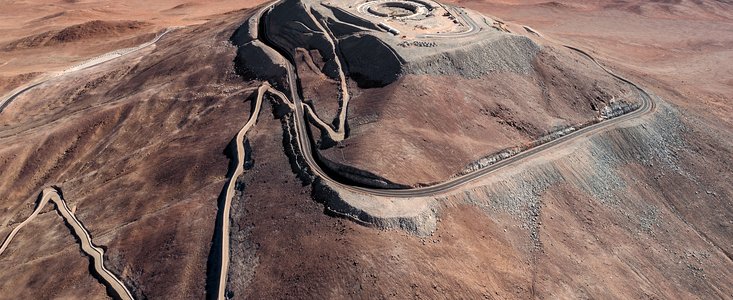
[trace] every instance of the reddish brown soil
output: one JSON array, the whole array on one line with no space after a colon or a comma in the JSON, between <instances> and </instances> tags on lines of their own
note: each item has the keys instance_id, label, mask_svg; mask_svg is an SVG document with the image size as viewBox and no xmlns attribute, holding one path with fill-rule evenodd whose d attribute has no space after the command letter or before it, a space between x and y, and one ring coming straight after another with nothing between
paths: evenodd
<instances>
[{"instance_id":1,"label":"reddish brown soil","mask_svg":"<svg viewBox=\"0 0 733 300\"><path fill-rule=\"evenodd\" d=\"M251 137L255 166L244 174L244 194L234 210L233 231L244 238L232 241L239 264L232 266L230 288L237 298L567 298L726 298L732 295L733 165L733 119L731 72L731 9L722 2L679 1L675 3L638 1L614 2L606 1L523 4L473 1L462 4L509 21L528 24L539 31L590 50L616 70L642 84L678 109L684 128L678 148L667 148L688 176L654 163L629 162L611 169L628 184L618 191L619 203L607 204L581 189L588 183L581 177L553 184L537 195L535 210L480 207L446 201L436 233L423 239L398 231L381 231L327 216L291 171L282 149L280 122L265 112ZM31 213L33 201L42 187L58 183L97 244L107 247L108 267L126 281L138 298L202 298L218 193L224 184L228 161L222 152L249 115L246 87L257 83L244 83L233 75L234 49L225 42L247 13L237 12L211 23L176 32L162 40L158 46L125 59L53 83L18 98L0 117L0 237ZM88 262L51 208L20 233L0 262L0 298L100 298L105 289L88 274ZM579 161L570 155L553 163L560 170L593 169L590 161ZM427 175L428 163L418 161L404 168ZM206 11L207 5L185 5L170 11ZM624 141L618 130L602 134L602 140ZM15 39L53 29L36 27L37 31L8 35ZM416 147L445 147L452 137ZM371 110L354 108L353 118L366 118ZM385 126L380 134L397 136L398 126ZM443 106L421 106L429 115ZM609 149L624 153L633 143ZM14 65L9 73L20 74L21 65ZM24 61L24 68L33 69L35 61ZM429 121L425 128L438 128Z\"/></svg>"},{"instance_id":2,"label":"reddish brown soil","mask_svg":"<svg viewBox=\"0 0 733 300\"><path fill-rule=\"evenodd\" d=\"M79 244L68 227L64 225L63 218L53 209L53 204L49 204L46 209L22 230L0 259L0 266L3 270L0 274L0 299L59 298L103 298L107 296L104 285L99 282L90 274L89 259L81 250Z\"/></svg>"},{"instance_id":3,"label":"reddish brown soil","mask_svg":"<svg viewBox=\"0 0 733 300\"><path fill-rule=\"evenodd\" d=\"M350 137L343 143L343 147L325 151L329 159L378 174L393 182L410 185L442 181L457 173L472 162L510 147L526 144L560 127L576 125L593 120L599 116L599 110L613 98L630 103L638 103L628 86L608 75L590 61L568 50L547 45L534 60L534 73L527 75L511 72L497 72L478 79L454 78L445 76L407 75L383 89L353 90L354 96L349 108Z\"/></svg>"},{"instance_id":4,"label":"reddish brown soil","mask_svg":"<svg viewBox=\"0 0 733 300\"><path fill-rule=\"evenodd\" d=\"M25 73L59 71L82 61L116 49L135 46L149 40L164 28L174 26L184 26L203 23L222 13L255 6L259 1L226 0L222 1L174 0L151 1L134 0L130 1L16 1L3 3L3 8L0 12L0 77L10 77ZM27 47L48 44L48 47ZM67 43L71 40L79 42Z\"/></svg>"},{"instance_id":5,"label":"reddish brown soil","mask_svg":"<svg viewBox=\"0 0 733 300\"><path fill-rule=\"evenodd\" d=\"M17 75L7 76L0 76L0 93L4 94L18 87L23 86L35 78L42 74L41 72L36 72L32 73L25 73Z\"/></svg>"},{"instance_id":6,"label":"reddish brown soil","mask_svg":"<svg viewBox=\"0 0 733 300\"><path fill-rule=\"evenodd\" d=\"M235 277L231 288L236 298L252 299L273 298L338 298L342 297L373 298L389 297L393 298L478 297L528 297L530 292L531 271L529 264L528 244L523 239L522 229L506 216L492 219L474 208L462 206L447 210L438 230L432 237L420 238L401 232L384 232L359 226L351 222L323 215L323 206L308 199L309 188L303 188L299 181L293 177L286 156L281 152L280 121L269 118L260 120L250 139L257 164L244 175L245 190L234 218L232 229L235 233L243 232L248 240L234 241L235 247L244 244L254 251L255 268L251 271L254 275L250 282L243 282ZM243 252L233 252L232 256L245 257ZM505 233L504 228L509 228L509 234Z\"/></svg>"},{"instance_id":7,"label":"reddish brown soil","mask_svg":"<svg viewBox=\"0 0 733 300\"><path fill-rule=\"evenodd\" d=\"M686 149L679 152L680 168L699 176L697 183L680 174L669 174L665 168L633 163L607 168L630 184L620 188L613 203L594 196L583 190L591 179L578 175L551 186L537 195L537 210L501 202L482 208L454 203L462 200L461 194L443 201L448 207L442 210L437 231L423 239L397 231L378 231L325 216L321 205L305 200L309 191L289 174L285 156L280 151L279 122L263 118L250 139L257 165L244 174L244 194L236 203L233 231L243 238L232 243L248 251L235 251L232 255L249 269L236 271L230 285L235 297L250 298L294 297L419 298L453 297L506 299L619 297L624 298L717 298L730 294L730 245L726 242L731 236L731 194L730 173L730 149L696 130L689 132ZM582 161L566 158L556 161L555 167L569 174L593 170L593 157ZM604 140L625 141L618 131L611 131L599 137ZM541 174L542 170L529 167L527 172ZM705 154L705 161L695 157ZM706 216L701 211L717 213ZM485 199L489 202L507 199ZM516 201L531 201L522 197Z\"/></svg>"},{"instance_id":8,"label":"reddish brown soil","mask_svg":"<svg viewBox=\"0 0 733 300\"><path fill-rule=\"evenodd\" d=\"M1 237L31 213L33 201L41 188L54 184L59 185L70 205L77 207L77 216L89 230L94 242L106 248L107 267L122 277L138 298L203 298L206 270L219 192L224 184L228 163L224 151L231 138L245 122L249 106L245 101L252 93L244 90L249 85L234 74L233 63L235 49L226 42L232 31L243 21L243 13L219 16L220 21L178 31L161 40L157 46L95 68L55 80L19 97L0 116L0 185ZM72 293L68 281L82 275L88 276L88 264L73 242L62 245L56 241L71 239L68 230L49 230L47 234L32 234L45 231L34 227L25 229L14 245L12 254L0 259L3 264L14 267L12 273L1 272L9 279L0 288L0 295L14 295L9 291L18 287L39 288L38 292L20 290L22 294L61 296ZM80 295L96 295L99 284L93 279L91 284L77 284L73 293ZM61 218L38 223L64 227ZM45 259L32 260L25 251L32 251ZM77 277L63 278L68 271Z\"/></svg>"},{"instance_id":9,"label":"reddish brown soil","mask_svg":"<svg viewBox=\"0 0 733 300\"><path fill-rule=\"evenodd\" d=\"M338 118L338 111L339 105L338 101L339 97L338 89L339 85L338 81L330 78L322 72L323 65L323 60L317 50L307 51L301 48L296 53L296 64L297 70L303 89L303 96L305 101L312 103L316 113L329 125L333 119Z\"/></svg>"},{"instance_id":10,"label":"reddish brown soil","mask_svg":"<svg viewBox=\"0 0 733 300\"><path fill-rule=\"evenodd\" d=\"M733 71L725 65L733 56L733 37L730 33L733 22L733 10L730 3L719 1L681 1L563 1L561 6L543 4L538 1L460 1L456 3L506 20L528 25L552 37L591 51L599 58L608 62L617 70L633 73L640 82L649 82L645 86L658 93L665 94L667 100L688 108L696 108L693 113L704 112L715 116L715 127L722 120L728 129L733 123L731 107L725 101L733 92L731 81Z\"/></svg>"},{"instance_id":11,"label":"reddish brown soil","mask_svg":"<svg viewBox=\"0 0 733 300\"><path fill-rule=\"evenodd\" d=\"M79 42L92 39L110 39L121 36L128 35L141 31L152 24L142 22L132 21L113 21L115 22L95 20L67 27L61 30L55 31L49 31L39 34L27 37L8 43L5 47L4 51L10 51L29 48L53 46L66 43Z\"/></svg>"}]
</instances>

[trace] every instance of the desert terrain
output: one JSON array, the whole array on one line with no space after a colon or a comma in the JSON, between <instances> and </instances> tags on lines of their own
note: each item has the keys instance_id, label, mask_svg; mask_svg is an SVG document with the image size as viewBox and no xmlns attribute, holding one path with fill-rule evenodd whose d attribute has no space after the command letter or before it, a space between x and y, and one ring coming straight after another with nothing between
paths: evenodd
<instances>
[{"instance_id":1,"label":"desert terrain","mask_svg":"<svg viewBox=\"0 0 733 300\"><path fill-rule=\"evenodd\" d=\"M733 298L733 80L733 4L722 1L458 1L442 3L409 1L391 4L287 0L275 3L248 1L71 2L67 1L8 2L0 20L0 205L0 298L245 299L278 298L483 298L492 299L561 298Z\"/></svg>"},{"instance_id":2,"label":"desert terrain","mask_svg":"<svg viewBox=\"0 0 733 300\"><path fill-rule=\"evenodd\" d=\"M4 93L22 84L43 73L63 70L89 58L122 48L135 46L149 40L164 28L199 24L209 21L216 15L257 5L258 1L195 1L165 0L163 1L126 1L122 2L102 1L5 1L0 16L0 39L2 58L0 62L0 92Z\"/></svg>"}]
</instances>

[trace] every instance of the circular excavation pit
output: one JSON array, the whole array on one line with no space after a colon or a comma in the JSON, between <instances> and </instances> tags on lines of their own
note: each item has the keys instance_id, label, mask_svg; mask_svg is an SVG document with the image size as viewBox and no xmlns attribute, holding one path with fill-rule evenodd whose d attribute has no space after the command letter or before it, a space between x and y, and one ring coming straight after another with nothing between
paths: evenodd
<instances>
[{"instance_id":1,"label":"circular excavation pit","mask_svg":"<svg viewBox=\"0 0 733 300\"><path fill-rule=\"evenodd\" d=\"M386 0L382 1L373 1L367 2L359 6L358 10L362 13L365 13L376 17L383 18L408 19L426 17L432 9L432 6L426 2L421 1L399 0Z\"/></svg>"},{"instance_id":2,"label":"circular excavation pit","mask_svg":"<svg viewBox=\"0 0 733 300\"><path fill-rule=\"evenodd\" d=\"M370 6L367 11L377 16L386 17L409 17L414 15L418 13L418 6L409 3L399 2L386 2L375 6Z\"/></svg>"}]
</instances>

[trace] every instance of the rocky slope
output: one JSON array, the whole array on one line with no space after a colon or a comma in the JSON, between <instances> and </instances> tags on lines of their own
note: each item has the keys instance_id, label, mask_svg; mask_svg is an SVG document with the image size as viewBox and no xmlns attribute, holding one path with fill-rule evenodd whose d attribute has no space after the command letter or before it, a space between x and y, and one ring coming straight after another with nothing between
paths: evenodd
<instances>
[{"instance_id":1,"label":"rocky slope","mask_svg":"<svg viewBox=\"0 0 733 300\"><path fill-rule=\"evenodd\" d=\"M340 105L336 59L340 60L350 85L349 92L354 100L349 102L347 125L348 139L333 147L334 143L328 140L319 140L324 160L379 175L388 181L404 185L428 184L447 179L481 158L495 154L504 149L524 145L559 130L598 121L610 106L630 107L640 102L629 86L607 74L586 58L559 45L517 34L510 34L484 27L476 37L459 37L464 42L458 44L438 39L434 47L393 46L391 38L378 32L351 27L328 16L324 9L299 1L288 1L272 10L262 21L261 28L271 44L294 60L304 97L314 104L318 116L326 122L336 124ZM319 26L307 12L324 20L327 31L335 37L337 51L333 51L326 36L315 29ZM244 33L251 27L245 23L234 37L235 44L245 44ZM250 60L240 63L244 69L257 69L259 60Z\"/></svg>"},{"instance_id":2,"label":"rocky slope","mask_svg":"<svg viewBox=\"0 0 733 300\"><path fill-rule=\"evenodd\" d=\"M458 173L472 162L510 147L521 146L557 130L596 120L601 114L602 109L617 103L630 106L639 101L627 85L611 77L584 57L555 45L539 46L525 37L537 49L527 57L498 54L486 64L467 63L471 68L450 64L472 54L464 53L423 67L407 66L409 71L394 83L379 89L353 89L353 100L349 112L350 137L342 146L324 151L330 160L379 174L392 181L410 185L440 181ZM517 46L511 42L507 45L489 43L475 51L491 51L491 47L505 48Z\"/></svg>"},{"instance_id":3,"label":"rocky slope","mask_svg":"<svg viewBox=\"0 0 733 300\"><path fill-rule=\"evenodd\" d=\"M730 294L731 248L726 242L731 236L731 148L731 130L715 116L681 106L686 100L670 86L630 71L633 80L648 86L659 96L657 109L651 115L554 150L501 171L452 195L432 200L432 210L437 212L438 224L425 236L412 236L402 231L371 231L354 224L323 217L321 205L297 200L306 197L297 191L299 183L281 174L288 170L284 157L276 151L280 141L271 136L277 132L259 132L252 137L254 156L267 159L269 169L255 168L243 178L246 188L236 212L239 227L237 253L241 280L230 278L230 287L235 297L249 298L302 295L309 297L396 297L541 298L577 298L611 296L629 298L723 298ZM417 163L399 169L414 171L433 165ZM385 126L373 131L385 134L397 130L398 126ZM429 144L434 147L445 145L447 138ZM310 190L316 200L325 201L318 191ZM404 89L420 89L416 84ZM387 97L393 89L380 94ZM426 126L438 126L429 120ZM273 196L281 201L269 201Z\"/></svg>"},{"instance_id":4,"label":"rocky slope","mask_svg":"<svg viewBox=\"0 0 733 300\"><path fill-rule=\"evenodd\" d=\"M205 294L207 262L212 241L218 194L224 184L228 161L225 150L231 138L246 120L249 112L250 83L244 82L235 74L232 62L236 53L227 40L233 31L242 21L246 11L217 17L217 21L170 33L154 46L100 66L55 79L17 98L0 116L0 199L0 236L5 236L11 228L30 214L37 196L43 187L58 185L63 191L65 198L92 235L94 242L106 248L107 267L127 284L137 298L202 298ZM0 259L3 280L0 284L0 298L71 297L105 297L104 287L89 277L88 264L59 215L51 211L33 222L33 228L23 229Z\"/></svg>"},{"instance_id":5,"label":"rocky slope","mask_svg":"<svg viewBox=\"0 0 733 300\"><path fill-rule=\"evenodd\" d=\"M674 21L652 9L641 15L626 9L599 10L612 2L510 5L506 2L466 2L471 8L532 25L536 29L591 50L606 64L659 96L656 112L504 169L449 196L430 199L435 225L418 237L416 232L370 228L333 215L323 204L318 190L295 174L289 150L287 115L265 103L260 120L248 136L250 164L239 182L232 209L232 256L228 286L232 298L470 298L509 299L544 298L727 298L732 294L733 184L733 128L729 78L730 26L717 6L687 12L696 1L680 1ZM218 196L227 176L227 146L249 115L255 79L238 76L234 62L237 50L228 40L252 11L237 11L206 24L170 33L153 48L48 84L18 98L0 116L0 237L30 213L41 188L56 183L96 242L107 249L108 267L122 278L137 298L204 298ZM359 89L355 84L350 133L344 148L330 148L325 154L394 178L421 178L426 181L447 176L479 151L502 148L505 142L526 142L557 122L584 120L596 113L592 105L620 95L623 87L603 78L584 58L544 44L528 62L526 73L504 71L477 78L406 73L399 81L380 89ZM50 208L19 234L0 262L0 298L103 298L106 291L88 272L88 263L59 216ZM313 69L303 53L298 67L312 82L323 76L324 58L312 54ZM368 150L411 158L411 162L370 157ZM627 1L648 8L676 5ZM712 31L719 39L708 42L701 33ZM335 107L314 102L326 114ZM306 91L315 99L321 94L317 87ZM359 164L363 156L373 160L373 165ZM662 30L678 31L674 40Z\"/></svg>"},{"instance_id":6,"label":"rocky slope","mask_svg":"<svg viewBox=\"0 0 733 300\"><path fill-rule=\"evenodd\" d=\"M632 106L640 101L626 84L612 77L584 57L559 45L541 39L531 40L527 31L508 34L492 28L482 28L475 37L457 37L462 43L451 42L451 38L435 39L434 47L413 47L395 43L389 35L344 24L326 10L301 1L288 1L273 9L262 21L261 27L271 44L294 60L306 100L314 103L317 115L327 123L337 124L340 103L336 59L340 60L350 85L349 93L353 99L348 106L347 130L349 138L333 148L334 143L328 139L319 141L326 164L346 165L372 174L376 174L391 182L404 185L429 184L447 179L481 158L495 154L507 148L525 145L544 136L569 127L576 127L599 120L607 108L618 106ZM336 41L335 52L324 34L313 29L323 25ZM246 23L235 36L235 43L244 45L243 33L251 27ZM244 69L256 69L255 59L240 63ZM324 20L324 24L316 24L308 13Z\"/></svg>"},{"instance_id":7,"label":"rocky slope","mask_svg":"<svg viewBox=\"0 0 733 300\"><path fill-rule=\"evenodd\" d=\"M56 46L60 44L71 43L102 38L109 38L112 36L116 37L133 34L137 31L141 31L152 24L143 22L131 21L118 21L114 22L98 20L94 20L80 24L73 25L57 31L48 31L35 35L22 38L8 43L3 50L8 51L31 48L41 47Z\"/></svg>"},{"instance_id":8,"label":"rocky slope","mask_svg":"<svg viewBox=\"0 0 733 300\"><path fill-rule=\"evenodd\" d=\"M420 297L554 298L594 297L604 295L633 298L724 297L730 293L730 239L731 192L730 145L713 141L712 136L699 128L698 120L687 118L669 105L662 105L653 116L598 135L522 164L468 187L467 191L436 200L437 226L431 234L421 237L402 231L370 230L347 221L324 216L320 205L306 200L298 181L287 175L286 157L277 151L281 141L275 138L277 122L267 121L251 139L255 158L268 161L244 175L245 190L235 211L237 243L233 246L238 267L230 279L230 287L235 297L250 298L285 296L328 297L350 296L367 298L385 296L401 298Z\"/></svg>"}]
</instances>

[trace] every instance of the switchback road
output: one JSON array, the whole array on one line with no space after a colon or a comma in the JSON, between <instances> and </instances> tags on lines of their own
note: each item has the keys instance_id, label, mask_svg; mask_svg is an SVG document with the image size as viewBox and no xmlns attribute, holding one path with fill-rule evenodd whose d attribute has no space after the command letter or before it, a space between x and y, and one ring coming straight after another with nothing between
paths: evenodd
<instances>
[{"instance_id":1,"label":"switchback road","mask_svg":"<svg viewBox=\"0 0 733 300\"><path fill-rule=\"evenodd\" d=\"M81 250L92 258L93 268L100 278L119 299L133 299L132 294L118 278L104 266L104 250L94 245L88 231L69 208L64 200L55 188L47 188L42 191L42 196L35 210L27 219L12 230L0 247L0 256L5 252L10 243L22 228L35 218L50 200L55 204L56 208L81 242ZM59 73L49 75L45 75L23 87L19 87L0 100L0 113L19 96L55 78L96 66L135 52L153 45L174 28L168 28L150 41L135 47L113 51L85 61Z\"/></svg>"},{"instance_id":2,"label":"switchback road","mask_svg":"<svg viewBox=\"0 0 733 300\"><path fill-rule=\"evenodd\" d=\"M625 122L645 115L655 110L655 103L651 96L641 87L627 79L612 72L599 63L589 54L575 47L563 45L568 48L579 52L590 59L597 65L610 75L629 84L636 89L639 94L641 101L640 107L635 110L624 115L588 126L546 143L524 151L518 154L476 171L460 176L452 178L444 182L429 186L405 189L390 189L362 187L344 184L330 177L321 167L313 155L314 151L311 144L311 139L308 134L304 108L305 105L299 95L298 79L292 58L282 53L284 49L277 49L277 46L268 44L269 40L266 36L267 32L258 32L255 36L259 37L263 44L271 47L276 51L269 51L283 55L279 60L287 62L286 66L289 86L292 101L295 105L296 128L298 145L310 169L330 185L363 194L396 198L406 198L442 195L455 191L465 184L475 181L487 175L541 153L579 139L585 138L591 135L613 127ZM277 1L261 12L266 19L267 10L271 9L281 1ZM462 16L471 19L464 12ZM268 23L261 21L266 27Z\"/></svg>"},{"instance_id":3,"label":"switchback road","mask_svg":"<svg viewBox=\"0 0 733 300\"><path fill-rule=\"evenodd\" d=\"M221 241L220 253L221 265L219 271L219 278L217 292L217 299L224 299L226 292L227 275L229 267L230 255L230 219L231 203L235 193L236 179L244 173L245 151L244 146L244 142L247 132L256 125L261 109L263 99L266 92L270 92L280 99L292 109L293 105L290 103L285 95L274 89L267 83L263 83L258 89L255 106L248 120L240 130L235 138L234 142L236 146L235 167L234 171L227 181L222 210L221 224L217 224L217 227L222 229L217 232Z\"/></svg>"},{"instance_id":4,"label":"switchback road","mask_svg":"<svg viewBox=\"0 0 733 300\"><path fill-rule=\"evenodd\" d=\"M92 267L101 278L100 280L110 288L115 293L118 298L127 300L133 298L130 292L118 278L104 266L104 250L94 245L91 237L88 231L69 208L64 200L56 189L52 188L45 188L42 193L41 198L32 214L24 221L14 228L6 238L0 248L0 256L2 255L18 232L35 218L50 200L54 203L57 210L64 220L69 225L80 242L82 251L91 257L93 263Z\"/></svg>"}]
</instances>

